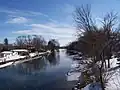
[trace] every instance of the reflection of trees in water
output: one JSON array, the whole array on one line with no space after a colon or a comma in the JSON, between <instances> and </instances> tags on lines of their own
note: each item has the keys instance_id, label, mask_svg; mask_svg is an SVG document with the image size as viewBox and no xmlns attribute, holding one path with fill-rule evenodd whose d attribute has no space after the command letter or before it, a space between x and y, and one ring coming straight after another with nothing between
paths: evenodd
<instances>
[{"instance_id":1,"label":"reflection of trees in water","mask_svg":"<svg viewBox=\"0 0 120 90\"><path fill-rule=\"evenodd\" d=\"M36 72L40 72L40 70L45 70L48 64L48 63L52 66L59 64L59 61L60 57L58 52L53 52L55 53L51 53L49 56L45 56L40 59L35 60L24 63L17 65L17 71L21 73L21 72L27 74Z\"/></svg>"},{"instance_id":2,"label":"reflection of trees in water","mask_svg":"<svg viewBox=\"0 0 120 90\"><path fill-rule=\"evenodd\" d=\"M40 59L34 60L29 62L23 63L19 65L18 66L20 72L25 73L30 73L42 70L46 69L47 62L46 59L42 58Z\"/></svg>"},{"instance_id":3,"label":"reflection of trees in water","mask_svg":"<svg viewBox=\"0 0 120 90\"><path fill-rule=\"evenodd\" d=\"M48 56L47 57L48 62L49 60L50 65L55 65L59 64L60 59L59 52L54 52L52 53Z\"/></svg>"}]
</instances>

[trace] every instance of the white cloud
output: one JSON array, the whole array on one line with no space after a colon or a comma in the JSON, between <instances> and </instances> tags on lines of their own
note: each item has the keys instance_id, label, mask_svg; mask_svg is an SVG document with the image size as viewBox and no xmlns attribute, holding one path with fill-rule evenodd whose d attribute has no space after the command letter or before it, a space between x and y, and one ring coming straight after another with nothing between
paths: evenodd
<instances>
[{"instance_id":1,"label":"white cloud","mask_svg":"<svg viewBox=\"0 0 120 90\"><path fill-rule=\"evenodd\" d=\"M15 17L10 19L5 23L17 23L15 24L27 23L29 20L27 18L23 17Z\"/></svg>"},{"instance_id":2,"label":"white cloud","mask_svg":"<svg viewBox=\"0 0 120 90\"><path fill-rule=\"evenodd\" d=\"M12 11L12 10L0 9L0 13L4 13L11 14L16 14L17 12L17 10Z\"/></svg>"},{"instance_id":3,"label":"white cloud","mask_svg":"<svg viewBox=\"0 0 120 90\"><path fill-rule=\"evenodd\" d=\"M66 35L70 35L70 36L74 34L75 30L76 29L71 26L68 26L56 24L31 24L32 27L36 29L39 29L39 31L44 31L45 33L49 33L53 34L54 37L56 35L61 36L59 35L64 36L69 37Z\"/></svg>"},{"instance_id":4,"label":"white cloud","mask_svg":"<svg viewBox=\"0 0 120 90\"><path fill-rule=\"evenodd\" d=\"M49 16L40 12L29 11L25 12L28 13L30 15L36 16L41 15L46 17L50 17Z\"/></svg>"},{"instance_id":5,"label":"white cloud","mask_svg":"<svg viewBox=\"0 0 120 90\"><path fill-rule=\"evenodd\" d=\"M15 34L24 35L29 35L27 34L31 35L35 34L38 35L42 35L47 40L54 38L59 40L62 45L64 45L68 43L68 41L73 40L76 38L75 35L76 30L75 29L74 27L66 25L67 26L63 25L64 26L57 24L52 23L50 24L35 24L27 25L31 27L31 29L25 30L20 30L12 32Z\"/></svg>"},{"instance_id":6,"label":"white cloud","mask_svg":"<svg viewBox=\"0 0 120 90\"><path fill-rule=\"evenodd\" d=\"M8 17L13 17L11 18L16 17L31 17L34 19L33 17L39 16L44 17L51 22L56 23L57 23L57 21L51 18L49 18L51 17L46 14L40 12L32 11L28 11L18 10L14 10L10 9L12 10L7 9L9 10L5 9L1 9L0 7L0 13L4 13L8 15ZM15 20L13 22L17 20L15 18ZM22 19L24 18L20 18L21 19ZM12 22L11 20L10 23ZM19 19L19 18L18 18L18 19ZM25 20L25 18L24 19Z\"/></svg>"},{"instance_id":7,"label":"white cloud","mask_svg":"<svg viewBox=\"0 0 120 90\"><path fill-rule=\"evenodd\" d=\"M35 34L38 35L42 35L47 40L54 38L59 40L59 42L63 45L67 44L68 42L73 40L77 38L75 37L76 31L74 27L72 26L73 24L72 14L74 10L74 6L67 4L66 4L61 7L62 8L57 8L55 12L58 14L59 19L58 17L58 21L55 20L51 18L52 16L51 17L43 13L39 12L29 11L13 10L3 10L5 9L1 10L0 8L0 13L5 13L11 17L12 18L8 20L7 23L26 23L27 25L28 19L24 17L32 18L32 22L34 19L33 17L39 16L47 19L49 21L45 24L32 24L25 26L28 27L29 27L29 29L14 31L13 32L16 36L16 34L19 35L26 35L30 34L31 35ZM23 17L22 20L18 17Z\"/></svg>"},{"instance_id":8,"label":"white cloud","mask_svg":"<svg viewBox=\"0 0 120 90\"><path fill-rule=\"evenodd\" d=\"M16 10L12 9L11 10L9 9L4 9L0 8L0 13L4 13L12 15L10 14L14 15L23 16L36 16L41 15L47 17L49 16L40 12L28 11L18 10L14 9Z\"/></svg>"}]
</instances>

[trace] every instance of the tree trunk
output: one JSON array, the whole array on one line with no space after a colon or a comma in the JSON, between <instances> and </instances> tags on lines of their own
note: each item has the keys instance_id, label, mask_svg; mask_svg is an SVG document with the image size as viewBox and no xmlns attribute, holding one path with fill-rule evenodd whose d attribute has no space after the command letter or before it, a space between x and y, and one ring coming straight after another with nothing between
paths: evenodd
<instances>
[{"instance_id":1,"label":"tree trunk","mask_svg":"<svg viewBox=\"0 0 120 90\"><path fill-rule=\"evenodd\" d=\"M107 68L106 59L105 61L105 68Z\"/></svg>"},{"instance_id":2,"label":"tree trunk","mask_svg":"<svg viewBox=\"0 0 120 90\"><path fill-rule=\"evenodd\" d=\"M102 68L99 68L100 72L100 81L102 90L105 90L104 85L102 74Z\"/></svg>"},{"instance_id":3,"label":"tree trunk","mask_svg":"<svg viewBox=\"0 0 120 90\"><path fill-rule=\"evenodd\" d=\"M110 59L108 59L108 68L110 68Z\"/></svg>"}]
</instances>

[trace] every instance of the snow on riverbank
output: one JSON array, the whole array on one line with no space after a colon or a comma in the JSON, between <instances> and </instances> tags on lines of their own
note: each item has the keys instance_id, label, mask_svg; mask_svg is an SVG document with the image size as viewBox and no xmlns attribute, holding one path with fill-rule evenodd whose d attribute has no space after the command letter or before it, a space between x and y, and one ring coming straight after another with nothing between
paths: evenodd
<instances>
[{"instance_id":1,"label":"snow on riverbank","mask_svg":"<svg viewBox=\"0 0 120 90\"><path fill-rule=\"evenodd\" d=\"M67 81L78 81L81 74L82 73L78 71L80 67L80 63L79 65L78 61L73 61L71 65L71 69L67 74ZM77 55L73 55L69 57L71 57L71 58ZM81 68L82 68L82 67L81 66Z\"/></svg>"},{"instance_id":2,"label":"snow on riverbank","mask_svg":"<svg viewBox=\"0 0 120 90\"><path fill-rule=\"evenodd\" d=\"M68 73L67 80L68 81L75 81L79 80L79 76L82 74L79 72L73 72L69 74Z\"/></svg>"},{"instance_id":3,"label":"snow on riverbank","mask_svg":"<svg viewBox=\"0 0 120 90\"><path fill-rule=\"evenodd\" d=\"M90 84L89 84L85 87L80 90L102 90L101 87L102 86L98 83L92 83Z\"/></svg>"},{"instance_id":4,"label":"snow on riverbank","mask_svg":"<svg viewBox=\"0 0 120 90\"><path fill-rule=\"evenodd\" d=\"M106 86L105 90L120 90L120 78L119 80L120 74L120 70L117 68L118 69L113 69L115 68L118 66L117 61L118 63L117 58L114 58L110 59L110 64L111 68L112 68L110 72L107 72L110 74L106 77L109 78L108 82ZM90 86L92 85L88 84L87 86L82 89L83 90L103 90L99 87L101 86L97 84L93 86L95 87L94 88ZM108 64L108 63L107 62L107 64Z\"/></svg>"},{"instance_id":5,"label":"snow on riverbank","mask_svg":"<svg viewBox=\"0 0 120 90\"><path fill-rule=\"evenodd\" d=\"M42 57L42 55L49 54L51 52L47 51L46 52L42 52L38 54L36 53L30 53L30 57L28 58L25 57L27 56L22 56L18 55L12 56L5 61L9 61L5 63L0 65L0 68L4 68L12 65L15 65L26 62L38 59ZM2 60L1 61L2 63Z\"/></svg>"},{"instance_id":6,"label":"snow on riverbank","mask_svg":"<svg viewBox=\"0 0 120 90\"><path fill-rule=\"evenodd\" d=\"M120 78L120 72L119 68L115 68L119 66L118 65L117 62L118 64L117 58L112 57L114 58L110 59L110 64L111 68L107 70L110 70L111 75L109 75L109 80L106 86L106 89L104 90L120 90L120 81L119 76ZM79 59L78 61L73 61L73 63L72 63L70 72L68 72L67 77L68 82L69 81L80 80L81 72L77 71L80 69L84 70L84 68L85 70L84 65L78 63ZM87 86L82 89L83 90L102 90L100 86L100 85L101 84L94 83L90 84L86 85ZM75 57L78 55L73 55L69 57L72 58L75 56ZM107 64L108 66L108 63Z\"/></svg>"},{"instance_id":7,"label":"snow on riverbank","mask_svg":"<svg viewBox=\"0 0 120 90\"><path fill-rule=\"evenodd\" d=\"M13 64L13 62L10 62L2 65L0 65L0 69L1 68L7 67Z\"/></svg>"},{"instance_id":8,"label":"snow on riverbank","mask_svg":"<svg viewBox=\"0 0 120 90\"><path fill-rule=\"evenodd\" d=\"M111 68L113 68L114 70L110 71L113 72L113 73L110 78L107 84L106 90L120 90L120 78L119 80L120 76L120 69L119 68L114 69L116 67L119 65L115 63L118 63L117 58L114 58L110 60L111 64Z\"/></svg>"},{"instance_id":9,"label":"snow on riverbank","mask_svg":"<svg viewBox=\"0 0 120 90\"><path fill-rule=\"evenodd\" d=\"M116 71L113 75L109 80L107 84L106 90L120 90L120 78L119 80L120 76L120 71L118 70L116 70Z\"/></svg>"},{"instance_id":10,"label":"snow on riverbank","mask_svg":"<svg viewBox=\"0 0 120 90\"><path fill-rule=\"evenodd\" d=\"M109 78L108 82L106 86L105 90L120 90L120 78L119 80L120 74L120 69L115 67L118 67L117 61L118 63L117 58L113 58L111 59L110 60L110 64L112 65L110 65L113 70L110 71L108 76L106 77ZM82 89L82 90L103 90L99 87L101 86L94 85L94 88L92 88L90 84L87 85L87 86ZM91 87L91 89L89 88ZM108 64L108 63L107 62L107 64ZM117 69L114 69L115 68ZM96 88L95 89L95 87L96 87Z\"/></svg>"},{"instance_id":11,"label":"snow on riverbank","mask_svg":"<svg viewBox=\"0 0 120 90\"><path fill-rule=\"evenodd\" d=\"M119 66L117 64L117 61L118 63L117 58L113 58L109 60L111 61L110 62L111 66L110 64L111 68L117 67L115 66Z\"/></svg>"}]
</instances>

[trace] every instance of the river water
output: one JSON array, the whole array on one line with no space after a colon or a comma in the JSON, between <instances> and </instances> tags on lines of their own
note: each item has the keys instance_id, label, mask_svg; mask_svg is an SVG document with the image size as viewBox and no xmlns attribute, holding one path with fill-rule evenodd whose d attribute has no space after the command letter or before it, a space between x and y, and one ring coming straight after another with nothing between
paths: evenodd
<instances>
[{"instance_id":1,"label":"river water","mask_svg":"<svg viewBox=\"0 0 120 90\"><path fill-rule=\"evenodd\" d=\"M66 73L70 70L72 62L72 60L65 54L65 50L62 50L58 53L52 54L46 57L41 58L41 59L30 61L31 62L22 63L8 67L1 69L0 70L0 90L71 90L72 86L73 88L73 83L67 81Z\"/></svg>"}]
</instances>

